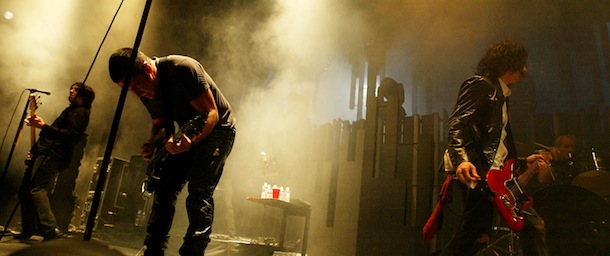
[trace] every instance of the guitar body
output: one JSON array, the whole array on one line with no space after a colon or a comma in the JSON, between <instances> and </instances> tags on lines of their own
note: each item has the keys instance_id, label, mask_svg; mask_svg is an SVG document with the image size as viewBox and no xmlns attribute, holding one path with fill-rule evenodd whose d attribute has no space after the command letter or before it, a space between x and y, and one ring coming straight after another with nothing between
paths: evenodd
<instances>
[{"instance_id":1,"label":"guitar body","mask_svg":"<svg viewBox=\"0 0 610 256\"><path fill-rule=\"evenodd\" d=\"M147 167L146 173L147 175L142 185L142 192L147 191L145 192L153 193L157 188L160 181L160 177L164 170L166 163L167 158L170 154L165 147L165 142L154 153ZM206 123L206 116L200 115L192 119L181 127L174 135L175 143L179 142L183 135L190 137L199 134L203 129Z\"/></svg>"},{"instance_id":2,"label":"guitar body","mask_svg":"<svg viewBox=\"0 0 610 256\"><path fill-rule=\"evenodd\" d=\"M154 192L157 188L160 181L160 176L163 170L167 156L169 156L169 152L165 148L163 143L163 146L157 149L153 155L149 164L148 164L146 172L147 176L144 181L142 189L143 192L146 191L150 193Z\"/></svg>"},{"instance_id":3,"label":"guitar body","mask_svg":"<svg viewBox=\"0 0 610 256\"><path fill-rule=\"evenodd\" d=\"M525 223L525 219L522 211L526 209L534 203L531 197L524 194L520 187L520 184L513 173L514 159L510 159L505 162L503 170L489 170L486 175L487 182L490 189L494 194L494 203L502 219L512 231L521 231Z\"/></svg>"}]
</instances>

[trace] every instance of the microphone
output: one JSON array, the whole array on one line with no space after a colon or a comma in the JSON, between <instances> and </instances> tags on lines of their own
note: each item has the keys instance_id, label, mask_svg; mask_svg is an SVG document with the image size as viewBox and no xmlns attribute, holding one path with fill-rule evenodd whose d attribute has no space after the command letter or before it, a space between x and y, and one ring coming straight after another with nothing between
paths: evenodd
<instances>
[{"instance_id":1,"label":"microphone","mask_svg":"<svg viewBox=\"0 0 610 256\"><path fill-rule=\"evenodd\" d=\"M47 91L43 91L35 89L34 89L29 88L25 90L29 90L31 93L35 93L37 92L42 93L48 95L52 94L51 93Z\"/></svg>"}]
</instances>

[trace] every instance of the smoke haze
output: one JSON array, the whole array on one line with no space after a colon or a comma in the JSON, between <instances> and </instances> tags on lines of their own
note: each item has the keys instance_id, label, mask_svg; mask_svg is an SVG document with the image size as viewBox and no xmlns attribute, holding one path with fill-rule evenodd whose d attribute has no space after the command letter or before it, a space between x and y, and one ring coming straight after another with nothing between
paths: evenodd
<instances>
[{"instance_id":1,"label":"smoke haze","mask_svg":"<svg viewBox=\"0 0 610 256\"><path fill-rule=\"evenodd\" d=\"M579 4L557 4L553 1L520 2L495 0L451 1L422 1L400 0L367 1L351 0L325 1L257 0L201 1L157 1L153 3L140 50L151 56L174 54L189 55L199 60L214 79L236 111L238 135L233 152L229 158L220 187L232 186L236 214L243 217L236 221L239 233L254 236L258 227L248 227L250 214L244 209L253 207L242 198L258 195L263 181L291 187L294 197L304 197L314 189L313 173L314 161L313 128L339 119L353 121L357 119L356 109L350 109L350 86L354 65L366 65L356 60L368 54L370 49L380 45L386 50L383 74L404 84L406 114L429 114L451 108L462 80L472 74L477 61L489 44L505 39L521 40L530 50L530 75L524 83L547 97L537 96L537 111L551 111L571 108L577 104L587 108L591 104L584 95L565 107L560 99L571 97L569 88L557 86L562 80L555 55L568 40L561 31L571 21L574 38L592 29L578 22L586 18L608 17L603 1L583 1ZM32 88L53 92L50 96L43 95L38 113L50 124L68 104L67 99L70 83L83 80L120 1L63 1L22 0L0 2L0 12L12 11L14 18L0 20L0 122L7 138L3 145L1 160L5 161L24 101L23 89ZM108 77L107 59L115 49L133 46L143 6L139 1L126 1L86 81L97 91L88 132L89 138L78 181L81 192L87 190L95 160L103 155L120 90ZM139 147L149 136L150 118L137 98L129 94L112 156L128 160L139 152ZM22 141L15 154L5 191L15 191L19 183L23 157L29 147ZM593 78L572 78L586 87ZM574 52L574 67L586 55ZM582 51L595 56L594 47L584 46ZM261 152L266 152L267 162L262 161ZM11 116L15 119L9 128Z\"/></svg>"}]
</instances>

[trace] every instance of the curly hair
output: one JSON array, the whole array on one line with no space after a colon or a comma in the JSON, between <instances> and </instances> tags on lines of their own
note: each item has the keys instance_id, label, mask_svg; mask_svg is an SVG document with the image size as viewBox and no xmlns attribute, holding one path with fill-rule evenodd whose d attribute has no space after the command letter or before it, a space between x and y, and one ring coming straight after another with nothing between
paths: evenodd
<instances>
[{"instance_id":1,"label":"curly hair","mask_svg":"<svg viewBox=\"0 0 610 256\"><path fill-rule=\"evenodd\" d=\"M505 40L494 44L489 48L478 64L476 74L492 78L497 78L506 72L514 72L522 70L526 63L527 62L528 54L527 50L524 45L518 42L510 40Z\"/></svg>"},{"instance_id":2,"label":"curly hair","mask_svg":"<svg viewBox=\"0 0 610 256\"><path fill-rule=\"evenodd\" d=\"M132 48L121 48L114 52L109 59L109 71L112 81L116 83L120 81L124 80L133 50ZM147 55L139 51L138 52L132 71L133 75L141 74L145 74L144 67L144 62L150 59Z\"/></svg>"}]
</instances>

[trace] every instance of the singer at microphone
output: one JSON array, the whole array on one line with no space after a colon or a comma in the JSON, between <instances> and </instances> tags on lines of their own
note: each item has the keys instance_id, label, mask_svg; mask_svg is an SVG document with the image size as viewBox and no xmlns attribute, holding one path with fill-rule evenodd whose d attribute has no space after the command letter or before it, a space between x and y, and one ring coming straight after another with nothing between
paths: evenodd
<instances>
[{"instance_id":1,"label":"singer at microphone","mask_svg":"<svg viewBox=\"0 0 610 256\"><path fill-rule=\"evenodd\" d=\"M25 90L29 90L31 94L32 93L36 93L37 92L42 93L48 95L52 94L51 93L47 91L45 91L34 89L29 88Z\"/></svg>"},{"instance_id":2,"label":"singer at microphone","mask_svg":"<svg viewBox=\"0 0 610 256\"><path fill-rule=\"evenodd\" d=\"M70 103L51 124L46 123L40 115L30 115L23 121L29 126L40 130L38 138L29 152L30 157L18 193L21 208L22 232L13 238L20 240L28 240L35 235L42 235L45 241L70 237L66 233L72 214L61 210L62 203L69 205L74 205L74 199L68 199L75 185L74 180L63 183L56 183L62 188L54 192L55 200L49 200L49 184L54 184L57 173L62 172L60 177L76 177L78 173L78 168L70 167L70 163L79 161L82 155L75 153L84 150L85 131L89 123L91 106L96 94L92 87L79 82L70 85L67 99ZM33 92L50 93L32 89L27 89Z\"/></svg>"}]
</instances>

